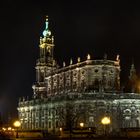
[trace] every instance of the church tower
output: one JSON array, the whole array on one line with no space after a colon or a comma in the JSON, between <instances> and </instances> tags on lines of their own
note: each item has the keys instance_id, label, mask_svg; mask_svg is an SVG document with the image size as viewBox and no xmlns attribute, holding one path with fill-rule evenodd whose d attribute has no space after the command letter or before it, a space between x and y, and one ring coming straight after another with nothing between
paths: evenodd
<instances>
[{"instance_id":1,"label":"church tower","mask_svg":"<svg viewBox=\"0 0 140 140\"><path fill-rule=\"evenodd\" d=\"M54 46L54 38L51 34L51 30L50 32L49 27L48 16L46 16L45 29L43 32L43 36L40 37L40 42L39 46L40 50L40 55L38 61L37 59L36 68L36 83L37 84L33 85L34 95L37 96L39 95L37 93L41 94L38 96L44 96L46 91L45 82L45 76L49 74L51 74L51 73L55 68L56 70L56 63L53 56Z\"/></svg>"},{"instance_id":2,"label":"church tower","mask_svg":"<svg viewBox=\"0 0 140 140\"><path fill-rule=\"evenodd\" d=\"M43 32L43 37L40 37L40 46L39 44L40 50L40 55L39 62L43 64L45 64L50 67L54 66L53 65L54 58L53 57L54 41L53 35L52 37L51 35L51 31L49 30L48 23L49 25L48 21L48 17L46 17L46 23L45 21L46 26L44 31Z\"/></svg>"}]
</instances>

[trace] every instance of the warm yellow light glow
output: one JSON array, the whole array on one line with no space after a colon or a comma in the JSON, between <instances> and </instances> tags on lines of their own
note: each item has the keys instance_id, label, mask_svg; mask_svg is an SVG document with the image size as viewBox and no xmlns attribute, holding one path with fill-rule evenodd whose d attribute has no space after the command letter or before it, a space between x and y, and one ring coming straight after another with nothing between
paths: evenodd
<instances>
[{"instance_id":1,"label":"warm yellow light glow","mask_svg":"<svg viewBox=\"0 0 140 140\"><path fill-rule=\"evenodd\" d=\"M41 43L40 48L45 48L45 46L46 45L42 44Z\"/></svg>"},{"instance_id":2,"label":"warm yellow light glow","mask_svg":"<svg viewBox=\"0 0 140 140\"><path fill-rule=\"evenodd\" d=\"M2 128L3 131L6 131L6 128Z\"/></svg>"},{"instance_id":3,"label":"warm yellow light glow","mask_svg":"<svg viewBox=\"0 0 140 140\"><path fill-rule=\"evenodd\" d=\"M106 117L102 118L101 122L103 125L107 125L111 123L110 118L111 117Z\"/></svg>"},{"instance_id":4,"label":"warm yellow light glow","mask_svg":"<svg viewBox=\"0 0 140 140\"><path fill-rule=\"evenodd\" d=\"M81 122L80 125L80 127L84 127L84 123Z\"/></svg>"},{"instance_id":5,"label":"warm yellow light glow","mask_svg":"<svg viewBox=\"0 0 140 140\"><path fill-rule=\"evenodd\" d=\"M15 121L14 124L14 126L18 128L18 127L22 126L21 125L20 121Z\"/></svg>"},{"instance_id":6,"label":"warm yellow light glow","mask_svg":"<svg viewBox=\"0 0 140 140\"><path fill-rule=\"evenodd\" d=\"M8 127L8 131L11 131L13 129L10 127Z\"/></svg>"},{"instance_id":7,"label":"warm yellow light glow","mask_svg":"<svg viewBox=\"0 0 140 140\"><path fill-rule=\"evenodd\" d=\"M62 128L60 128L60 131L62 131Z\"/></svg>"}]
</instances>

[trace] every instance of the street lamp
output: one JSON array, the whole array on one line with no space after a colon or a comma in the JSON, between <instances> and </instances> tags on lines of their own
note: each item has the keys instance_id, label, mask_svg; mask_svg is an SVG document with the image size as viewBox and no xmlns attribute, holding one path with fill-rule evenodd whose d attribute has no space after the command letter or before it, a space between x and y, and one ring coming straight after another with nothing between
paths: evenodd
<instances>
[{"instance_id":1,"label":"street lamp","mask_svg":"<svg viewBox=\"0 0 140 140\"><path fill-rule=\"evenodd\" d=\"M14 124L13 124L16 129L16 138L18 138L18 129L21 125L20 121L15 121Z\"/></svg>"},{"instance_id":2,"label":"street lamp","mask_svg":"<svg viewBox=\"0 0 140 140\"><path fill-rule=\"evenodd\" d=\"M62 136L62 127L59 128L60 132L60 136Z\"/></svg>"},{"instance_id":3,"label":"street lamp","mask_svg":"<svg viewBox=\"0 0 140 140\"><path fill-rule=\"evenodd\" d=\"M84 123L82 121L80 124L81 130L81 132L84 126ZM82 134L81 135L82 137Z\"/></svg>"},{"instance_id":4,"label":"street lamp","mask_svg":"<svg viewBox=\"0 0 140 140\"><path fill-rule=\"evenodd\" d=\"M101 121L101 122L103 125L107 125L111 123L110 118L111 117L103 117Z\"/></svg>"},{"instance_id":5,"label":"street lamp","mask_svg":"<svg viewBox=\"0 0 140 140\"><path fill-rule=\"evenodd\" d=\"M13 129L10 127L8 127L8 131L11 131Z\"/></svg>"},{"instance_id":6,"label":"street lamp","mask_svg":"<svg viewBox=\"0 0 140 140\"><path fill-rule=\"evenodd\" d=\"M60 128L60 131L62 131L62 128Z\"/></svg>"},{"instance_id":7,"label":"street lamp","mask_svg":"<svg viewBox=\"0 0 140 140\"><path fill-rule=\"evenodd\" d=\"M3 127L2 130L5 131L6 131L6 128Z\"/></svg>"},{"instance_id":8,"label":"street lamp","mask_svg":"<svg viewBox=\"0 0 140 140\"><path fill-rule=\"evenodd\" d=\"M81 129L82 128L84 127L84 123L82 121L80 124Z\"/></svg>"},{"instance_id":9,"label":"street lamp","mask_svg":"<svg viewBox=\"0 0 140 140\"><path fill-rule=\"evenodd\" d=\"M110 117L105 116L105 118L104 116L101 120L101 122L104 126L104 134L106 137L106 128L111 122Z\"/></svg>"}]
</instances>

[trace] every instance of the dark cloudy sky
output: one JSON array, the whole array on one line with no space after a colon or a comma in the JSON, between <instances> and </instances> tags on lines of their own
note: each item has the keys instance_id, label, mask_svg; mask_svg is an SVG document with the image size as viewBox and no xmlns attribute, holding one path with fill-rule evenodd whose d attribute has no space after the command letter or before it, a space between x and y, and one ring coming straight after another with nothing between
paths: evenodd
<instances>
[{"instance_id":1,"label":"dark cloudy sky","mask_svg":"<svg viewBox=\"0 0 140 140\"><path fill-rule=\"evenodd\" d=\"M17 99L21 96L32 96L32 91L31 87L35 80L35 71L34 69L36 60L39 54L39 49L38 47L40 35L41 35L45 25L45 15L49 15L50 24L49 25L51 30L55 37L55 57L60 64L65 59L67 64L71 56L75 61L79 55L84 60L88 52L90 53L94 59L103 57L104 53L107 53L109 59L115 59L117 54L120 54L121 58L122 72L122 81L126 80L129 73L132 57L137 69L137 73L140 74L140 62L139 64L140 56L140 7L138 1L119 1L92 0L88 1L64 1L66 2L46 0L38 1L18 1L18 2L11 0L3 1L1 0L0 5L0 78L0 111L4 114L14 114L16 111Z\"/></svg>"}]
</instances>

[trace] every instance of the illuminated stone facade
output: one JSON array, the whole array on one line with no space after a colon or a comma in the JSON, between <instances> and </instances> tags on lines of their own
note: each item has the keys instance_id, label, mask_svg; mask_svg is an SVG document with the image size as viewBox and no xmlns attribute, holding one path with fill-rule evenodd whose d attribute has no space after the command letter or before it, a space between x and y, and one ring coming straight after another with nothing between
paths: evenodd
<instances>
[{"instance_id":1,"label":"illuminated stone facade","mask_svg":"<svg viewBox=\"0 0 140 140\"><path fill-rule=\"evenodd\" d=\"M91 57L88 53L86 60L81 62L79 57L77 60L77 64L73 64L72 59L67 67L64 61L63 66L64 67L60 68L54 59L53 55L54 45L54 39L51 32L48 28L48 19L46 19L46 27L43 33L43 37L40 38L40 56L36 64L36 82L33 86L33 98L29 100L24 98L19 100L18 112L19 114L19 119L21 122L21 129L26 130L46 130L49 132L57 133L59 130L59 128L66 128L70 129L78 127L80 122L84 122L84 127L96 127L99 133L103 128L103 126L101 123L101 119L105 116L109 116L111 120L111 124L109 126L109 132L114 131L119 131L120 128L131 127L140 127L140 95L135 93L125 93L121 92L120 87L120 60L118 55L115 60L108 60L106 54L102 60L97 60L91 59ZM131 83L134 83L136 76L136 72L133 64L131 68L130 75ZM135 86L133 86L132 91L135 92Z\"/></svg>"}]
</instances>

